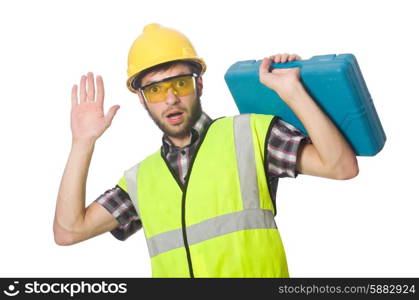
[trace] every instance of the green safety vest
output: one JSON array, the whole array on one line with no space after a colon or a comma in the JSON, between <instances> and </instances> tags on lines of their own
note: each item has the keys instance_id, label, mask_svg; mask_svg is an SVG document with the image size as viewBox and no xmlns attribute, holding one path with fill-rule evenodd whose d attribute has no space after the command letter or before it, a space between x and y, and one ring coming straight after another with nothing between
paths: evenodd
<instances>
[{"instance_id":1,"label":"green safety vest","mask_svg":"<svg viewBox=\"0 0 419 300\"><path fill-rule=\"evenodd\" d=\"M156 152L124 173L119 185L127 191L141 219L151 259L153 277L289 277L284 248L274 219L275 209L269 193L264 164L267 134L272 123L274 116L251 114L245 114L232 117L221 118L213 121L202 137L196 154L192 159L184 186L175 178L161 150Z\"/></svg>"}]
</instances>

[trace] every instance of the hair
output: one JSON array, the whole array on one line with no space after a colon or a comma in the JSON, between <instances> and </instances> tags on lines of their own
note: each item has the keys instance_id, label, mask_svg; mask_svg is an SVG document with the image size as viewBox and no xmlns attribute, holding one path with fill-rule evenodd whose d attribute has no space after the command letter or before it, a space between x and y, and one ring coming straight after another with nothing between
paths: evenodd
<instances>
[{"instance_id":1,"label":"hair","mask_svg":"<svg viewBox=\"0 0 419 300\"><path fill-rule=\"evenodd\" d=\"M134 89L137 90L141 87L141 82L144 77L148 74L152 72L156 72L165 71L171 68L175 65L179 64L183 64L187 66L191 72L200 75L202 68L200 64L196 62L183 60L176 60L174 61L166 62L152 67L142 71L134 78L131 84Z\"/></svg>"}]
</instances>

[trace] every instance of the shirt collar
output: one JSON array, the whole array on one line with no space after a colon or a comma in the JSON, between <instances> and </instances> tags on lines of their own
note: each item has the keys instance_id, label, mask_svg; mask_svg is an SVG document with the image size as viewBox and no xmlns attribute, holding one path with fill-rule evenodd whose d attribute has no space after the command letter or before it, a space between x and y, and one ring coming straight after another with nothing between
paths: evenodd
<instances>
[{"instance_id":1,"label":"shirt collar","mask_svg":"<svg viewBox=\"0 0 419 300\"><path fill-rule=\"evenodd\" d=\"M203 111L201 115L194 125L191 130L191 138L190 143L186 146L184 147L189 147L189 146L197 141L201 137L203 133L208 127L212 121L212 119L204 112ZM164 134L162 139L164 152L166 153L169 151L173 150L173 148L179 148L172 143L168 137Z\"/></svg>"}]
</instances>

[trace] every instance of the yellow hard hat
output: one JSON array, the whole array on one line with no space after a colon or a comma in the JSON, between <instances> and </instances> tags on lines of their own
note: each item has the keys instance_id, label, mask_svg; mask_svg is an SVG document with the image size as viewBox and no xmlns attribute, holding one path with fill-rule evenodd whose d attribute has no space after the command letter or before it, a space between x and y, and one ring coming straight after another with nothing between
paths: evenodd
<instances>
[{"instance_id":1,"label":"yellow hard hat","mask_svg":"<svg viewBox=\"0 0 419 300\"><path fill-rule=\"evenodd\" d=\"M171 61L184 60L194 62L199 64L201 68L201 75L206 71L206 65L202 58L199 58L193 46L186 36L176 30L153 23L145 26L141 35L135 40L130 49L128 56L128 66L127 73L128 75L127 86L130 91L135 92L132 83L136 76L145 70L157 65Z\"/></svg>"}]
</instances>

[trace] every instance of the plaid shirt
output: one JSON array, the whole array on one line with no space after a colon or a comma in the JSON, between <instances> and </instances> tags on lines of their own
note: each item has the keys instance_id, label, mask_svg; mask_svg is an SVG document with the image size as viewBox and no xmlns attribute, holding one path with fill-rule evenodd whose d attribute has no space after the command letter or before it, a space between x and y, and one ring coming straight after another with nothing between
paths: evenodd
<instances>
[{"instance_id":1,"label":"plaid shirt","mask_svg":"<svg viewBox=\"0 0 419 300\"><path fill-rule=\"evenodd\" d=\"M277 117L268 134L267 151L267 166L268 184L271 197L275 204L278 179L282 177L290 177L295 178L298 174L296 167L297 155L299 146L304 142L311 142L309 138L296 128ZM117 185L113 188L108 190L94 201L106 208L118 221L120 225L115 229L111 231L112 235L120 240L125 240L141 228L142 224L128 194ZM196 151L202 134L210 124L212 120L203 112L191 131L190 142L187 146L181 148L174 145L164 134L163 139L163 151L170 166L177 178L184 184L190 163L190 159Z\"/></svg>"}]
</instances>

